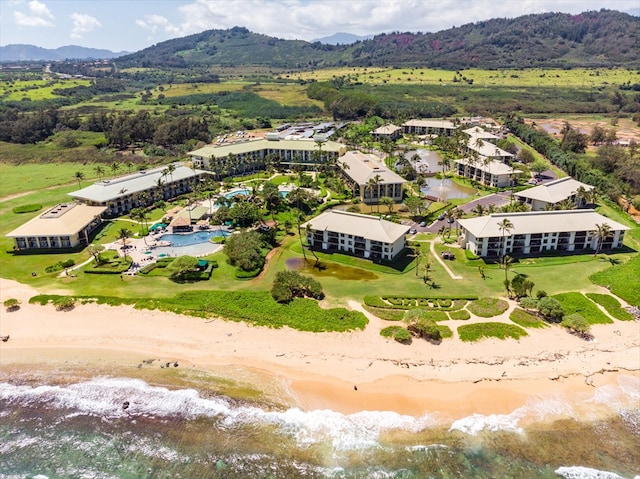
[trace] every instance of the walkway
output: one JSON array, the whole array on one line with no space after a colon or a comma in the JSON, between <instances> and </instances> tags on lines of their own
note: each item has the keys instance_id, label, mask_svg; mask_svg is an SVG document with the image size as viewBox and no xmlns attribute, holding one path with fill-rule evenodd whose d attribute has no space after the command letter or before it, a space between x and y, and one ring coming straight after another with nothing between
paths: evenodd
<instances>
[{"instance_id":1,"label":"walkway","mask_svg":"<svg viewBox=\"0 0 640 479\"><path fill-rule=\"evenodd\" d=\"M435 242L439 240L429 241L430 245L430 251L433 256L441 265L449 275L452 279L457 280L463 279L463 277L454 274L453 272L440 256L437 253L435 249Z\"/></svg>"}]
</instances>

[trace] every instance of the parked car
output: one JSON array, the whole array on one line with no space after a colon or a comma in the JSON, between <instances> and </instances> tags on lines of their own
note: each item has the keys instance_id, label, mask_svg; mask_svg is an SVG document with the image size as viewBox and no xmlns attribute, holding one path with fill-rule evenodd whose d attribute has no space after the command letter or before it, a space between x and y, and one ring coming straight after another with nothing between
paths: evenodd
<instances>
[{"instance_id":1,"label":"parked car","mask_svg":"<svg viewBox=\"0 0 640 479\"><path fill-rule=\"evenodd\" d=\"M455 221L453 217L449 217L448 219L447 217L447 222L451 224L452 223Z\"/></svg>"},{"instance_id":2,"label":"parked car","mask_svg":"<svg viewBox=\"0 0 640 479\"><path fill-rule=\"evenodd\" d=\"M444 214L441 214L436 218L441 221L442 219L443 221L445 217Z\"/></svg>"},{"instance_id":3,"label":"parked car","mask_svg":"<svg viewBox=\"0 0 640 479\"><path fill-rule=\"evenodd\" d=\"M425 223L424 221L419 224L420 227L425 227L426 225L426 221Z\"/></svg>"},{"instance_id":4,"label":"parked car","mask_svg":"<svg viewBox=\"0 0 640 479\"><path fill-rule=\"evenodd\" d=\"M416 234L417 232L418 231L414 228L413 228L409 230L409 234Z\"/></svg>"}]
</instances>

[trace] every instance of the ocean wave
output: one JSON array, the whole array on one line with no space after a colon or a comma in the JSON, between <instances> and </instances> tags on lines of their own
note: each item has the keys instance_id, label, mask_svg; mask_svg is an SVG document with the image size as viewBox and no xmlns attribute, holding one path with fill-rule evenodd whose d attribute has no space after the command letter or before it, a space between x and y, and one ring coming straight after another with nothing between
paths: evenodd
<instances>
[{"instance_id":1,"label":"ocean wave","mask_svg":"<svg viewBox=\"0 0 640 479\"><path fill-rule=\"evenodd\" d=\"M224 397L203 398L195 389L172 390L162 387L152 386L141 380L122 378L96 378L90 381L62 386L19 386L6 383L0 384L0 400L15 404L39 407L43 406L70 411L65 416L72 417L79 413L109 419L140 416L153 417L179 417L190 419L204 416L216 419L220 428L231 428L240 425L258 423L275 425L284 433L294 438L297 443L304 446L329 441L335 450L358 450L378 446L378 438L382 432L397 429L415 433L438 423L433 416L427 415L418 418L387 411L365 411L347 415L329 410L303 411L295 407L282 411L270 411L247 405L236 405Z\"/></svg>"}]
</instances>

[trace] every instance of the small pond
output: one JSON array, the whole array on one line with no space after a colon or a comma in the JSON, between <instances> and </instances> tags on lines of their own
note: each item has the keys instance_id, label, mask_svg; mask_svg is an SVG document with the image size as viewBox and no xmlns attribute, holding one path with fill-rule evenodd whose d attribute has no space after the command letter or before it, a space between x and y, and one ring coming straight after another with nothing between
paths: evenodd
<instances>
[{"instance_id":1,"label":"small pond","mask_svg":"<svg viewBox=\"0 0 640 479\"><path fill-rule=\"evenodd\" d=\"M426 184L421 188L421 192L426 195L437 198L441 200L457 199L466 198L476 193L476 190L472 188L460 185L447 178L442 179L434 178L426 178Z\"/></svg>"},{"instance_id":2,"label":"small pond","mask_svg":"<svg viewBox=\"0 0 640 479\"><path fill-rule=\"evenodd\" d=\"M379 277L373 272L357 268L333 263L329 264L320 262L319 267L315 267L315 259L312 257L305 262L304 258L288 258L285 263L288 269L297 271L303 274L313 275L317 277L331 277L342 280L375 280Z\"/></svg>"}]
</instances>

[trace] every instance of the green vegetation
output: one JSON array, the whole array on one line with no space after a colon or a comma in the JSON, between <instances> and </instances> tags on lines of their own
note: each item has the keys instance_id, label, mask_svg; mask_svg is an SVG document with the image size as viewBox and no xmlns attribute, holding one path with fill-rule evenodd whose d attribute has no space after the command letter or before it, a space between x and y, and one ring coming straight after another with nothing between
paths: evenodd
<instances>
[{"instance_id":1,"label":"green vegetation","mask_svg":"<svg viewBox=\"0 0 640 479\"><path fill-rule=\"evenodd\" d=\"M628 280L631 278L640 278L640 255L637 255L625 263L616 265L598 272L594 272L589 278L596 284L610 288L611 292L623 299L631 305L640 306L640 290L636 282Z\"/></svg>"},{"instance_id":2,"label":"green vegetation","mask_svg":"<svg viewBox=\"0 0 640 479\"><path fill-rule=\"evenodd\" d=\"M294 298L301 297L308 297L316 299L322 299L324 294L320 283L312 278L302 275L296 271L279 271L276 275L271 292L272 297L279 303L290 303Z\"/></svg>"},{"instance_id":3,"label":"green vegetation","mask_svg":"<svg viewBox=\"0 0 640 479\"><path fill-rule=\"evenodd\" d=\"M520 326L527 328L542 328L547 327L547 323L546 323L536 316L520 308L516 308L509 314L509 319Z\"/></svg>"},{"instance_id":4,"label":"green vegetation","mask_svg":"<svg viewBox=\"0 0 640 479\"><path fill-rule=\"evenodd\" d=\"M492 338L504 339L508 338L519 339L520 337L527 336L527 332L519 326L496 322L487 322L483 323L480 323L464 325L457 328L458 334L461 340L467 342L477 341L484 338Z\"/></svg>"},{"instance_id":5,"label":"green vegetation","mask_svg":"<svg viewBox=\"0 0 640 479\"><path fill-rule=\"evenodd\" d=\"M9 298L3 301L3 305L5 308L7 312L11 312L16 311L21 308L20 307L20 302L18 299L14 298Z\"/></svg>"},{"instance_id":6,"label":"green vegetation","mask_svg":"<svg viewBox=\"0 0 640 479\"><path fill-rule=\"evenodd\" d=\"M565 316L560 325L566 328L572 332L577 334L586 335L590 330L590 325L588 321L581 315L577 313L572 313Z\"/></svg>"},{"instance_id":7,"label":"green vegetation","mask_svg":"<svg viewBox=\"0 0 640 479\"><path fill-rule=\"evenodd\" d=\"M504 300L496 298L483 298L472 301L467 307L471 313L481 317L492 317L497 316L505 312L509 307L508 303Z\"/></svg>"},{"instance_id":8,"label":"green vegetation","mask_svg":"<svg viewBox=\"0 0 640 479\"><path fill-rule=\"evenodd\" d=\"M566 315L577 313L583 317L589 325L598 324L606 324L614 322L607 316L591 301L581 293L577 292L571 292L553 295L553 299L559 301Z\"/></svg>"},{"instance_id":9,"label":"green vegetation","mask_svg":"<svg viewBox=\"0 0 640 479\"><path fill-rule=\"evenodd\" d=\"M17 214L28 213L39 211L39 210L43 208L41 204L27 204L29 205L24 205L13 208L13 212Z\"/></svg>"},{"instance_id":10,"label":"green vegetation","mask_svg":"<svg viewBox=\"0 0 640 479\"><path fill-rule=\"evenodd\" d=\"M470 319L470 313L466 310L460 310L456 311L453 311L449 312L449 315L450 319L455 320L466 320Z\"/></svg>"},{"instance_id":11,"label":"green vegetation","mask_svg":"<svg viewBox=\"0 0 640 479\"><path fill-rule=\"evenodd\" d=\"M590 299L605 308L608 314L619 320L630 320L634 319L632 314L623 309L619 301L614 297L608 294L586 293L585 295Z\"/></svg>"},{"instance_id":12,"label":"green vegetation","mask_svg":"<svg viewBox=\"0 0 640 479\"><path fill-rule=\"evenodd\" d=\"M411 309L405 313L404 320L407 325L407 329L414 335L418 337L424 338L430 341L438 342L442 340L442 336L441 332L430 313L422 309Z\"/></svg>"},{"instance_id":13,"label":"green vegetation","mask_svg":"<svg viewBox=\"0 0 640 479\"><path fill-rule=\"evenodd\" d=\"M405 344L411 343L411 334L408 330L403 327L399 326L391 326L381 330L381 336L388 338L392 338L396 341Z\"/></svg>"},{"instance_id":14,"label":"green vegetation","mask_svg":"<svg viewBox=\"0 0 640 479\"><path fill-rule=\"evenodd\" d=\"M77 300L92 301L113 306L129 304L141 309L156 309L201 317L220 317L237 321L244 321L260 326L279 328L286 326L299 330L312 332L335 331L341 332L364 328L367 323L366 317L360 312L349 311L343 308L321 309L315 300L296 298L287 304L277 303L267 291L254 292L208 291L193 290L180 293L172 297L160 298L125 298L109 296L73 296L39 295L30 299L31 303L47 304L52 301L56 306L61 303L73 303Z\"/></svg>"}]
</instances>

